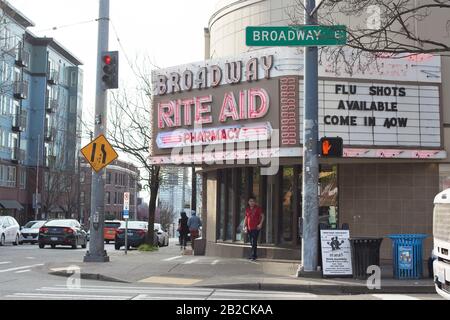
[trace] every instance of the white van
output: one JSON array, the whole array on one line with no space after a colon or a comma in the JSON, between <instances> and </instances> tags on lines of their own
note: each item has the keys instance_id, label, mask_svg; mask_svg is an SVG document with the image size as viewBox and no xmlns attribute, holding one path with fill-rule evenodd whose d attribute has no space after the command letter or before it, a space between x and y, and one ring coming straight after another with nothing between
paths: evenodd
<instances>
[{"instance_id":1,"label":"white van","mask_svg":"<svg viewBox=\"0 0 450 320\"><path fill-rule=\"evenodd\" d=\"M443 297L448 300L450 300L450 224L450 189L446 189L435 197L434 202L433 230L434 246L434 255L438 257L433 263L433 268L436 291Z\"/></svg>"}]
</instances>

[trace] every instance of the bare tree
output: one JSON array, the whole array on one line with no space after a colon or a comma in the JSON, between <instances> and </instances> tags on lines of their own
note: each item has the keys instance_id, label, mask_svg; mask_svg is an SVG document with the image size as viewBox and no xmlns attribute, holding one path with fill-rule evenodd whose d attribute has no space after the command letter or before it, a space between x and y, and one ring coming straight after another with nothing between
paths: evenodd
<instances>
[{"instance_id":1,"label":"bare tree","mask_svg":"<svg viewBox=\"0 0 450 320\"><path fill-rule=\"evenodd\" d=\"M381 57L402 57L420 54L431 54L450 55L450 0L324 0L322 7L318 12L318 20L321 25L331 25L343 24L347 25L348 37L347 47L322 47L320 60L326 58L328 62L332 61L336 66L343 63L347 65L346 71L351 72L356 69L364 71ZM292 24L302 24L304 20L304 0L295 0L297 4L293 12L288 12ZM433 24L433 31L428 27Z\"/></svg>"},{"instance_id":2,"label":"bare tree","mask_svg":"<svg viewBox=\"0 0 450 320\"><path fill-rule=\"evenodd\" d=\"M131 157L133 162L139 164L138 168L143 171L143 177L146 181L144 187L150 191L149 212L148 218L149 230L151 230L155 220L156 201L160 183L160 166L156 166L149 163L150 149L152 139L151 124L151 107L152 103L151 86L151 77L150 72L143 70L136 74L139 81L139 86L134 94L130 94L125 90L113 95L111 100L108 135L114 148L118 149ZM153 237L147 237L146 243L153 245L154 241Z\"/></svg>"},{"instance_id":3,"label":"bare tree","mask_svg":"<svg viewBox=\"0 0 450 320\"><path fill-rule=\"evenodd\" d=\"M161 206L159 206L159 214L160 212L159 218L159 222L164 230L169 230L170 226L173 224L176 214L173 208L174 207L169 204L165 203Z\"/></svg>"}]
</instances>

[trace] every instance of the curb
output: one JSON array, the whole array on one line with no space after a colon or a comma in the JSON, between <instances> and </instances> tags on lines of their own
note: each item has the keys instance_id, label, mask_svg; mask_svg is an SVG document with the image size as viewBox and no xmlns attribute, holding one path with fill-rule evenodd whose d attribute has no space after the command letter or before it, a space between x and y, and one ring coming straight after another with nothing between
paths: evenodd
<instances>
[{"instance_id":1,"label":"curb","mask_svg":"<svg viewBox=\"0 0 450 320\"><path fill-rule=\"evenodd\" d=\"M105 276L101 274L85 273L80 273L80 278L86 280L93 280L109 282L126 283L133 283L131 282L120 279L112 277ZM74 273L70 273L63 271L51 271L47 273L55 276L65 277L68 278L74 275L72 274Z\"/></svg>"},{"instance_id":2,"label":"curb","mask_svg":"<svg viewBox=\"0 0 450 320\"><path fill-rule=\"evenodd\" d=\"M350 295L373 294L434 294L436 291L434 286L418 286L414 287L410 286L391 286L381 287L381 289L377 289L371 290L364 286L321 285L306 285L284 284L280 284L272 283L268 284L260 283L240 283L236 284L199 285L195 287L200 287L216 289L247 290L251 290L276 291L297 292L309 293L321 295L339 295L346 294Z\"/></svg>"}]
</instances>

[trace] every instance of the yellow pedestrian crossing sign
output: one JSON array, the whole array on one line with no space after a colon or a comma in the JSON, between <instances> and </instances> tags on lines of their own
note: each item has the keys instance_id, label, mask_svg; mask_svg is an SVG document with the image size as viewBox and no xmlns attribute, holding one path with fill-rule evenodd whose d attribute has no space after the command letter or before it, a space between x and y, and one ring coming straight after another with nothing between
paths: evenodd
<instances>
[{"instance_id":1,"label":"yellow pedestrian crossing sign","mask_svg":"<svg viewBox=\"0 0 450 320\"><path fill-rule=\"evenodd\" d=\"M118 155L111 145L107 140L103 134L98 137L86 146L80 151L89 163L94 171L98 172L101 170L113 161L118 158Z\"/></svg>"}]
</instances>

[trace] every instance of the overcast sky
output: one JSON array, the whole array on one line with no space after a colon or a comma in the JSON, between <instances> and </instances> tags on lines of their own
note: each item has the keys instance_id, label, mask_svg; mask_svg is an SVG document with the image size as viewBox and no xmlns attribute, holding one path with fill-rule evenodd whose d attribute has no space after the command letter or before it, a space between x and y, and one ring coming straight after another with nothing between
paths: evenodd
<instances>
[{"instance_id":1,"label":"overcast sky","mask_svg":"<svg viewBox=\"0 0 450 320\"><path fill-rule=\"evenodd\" d=\"M193 1L179 0L150 1L146 0L111 0L110 16L114 27L110 26L110 50L120 50L120 79L128 84L133 80L133 75L128 65L125 55L133 62L139 57L148 56L154 64L162 68L202 60L204 55L204 47L203 28L208 26L209 17L213 11L216 0L197 0ZM95 96L95 77L97 50L97 32L98 24L92 20L98 18L99 0L9 0L11 4L21 11L35 23L36 27L29 29L39 36L53 37L84 63L84 116L93 115ZM87 136L87 132L83 132L84 140ZM119 45L117 38L119 38L123 47Z\"/></svg>"},{"instance_id":2,"label":"overcast sky","mask_svg":"<svg viewBox=\"0 0 450 320\"><path fill-rule=\"evenodd\" d=\"M162 1L146 0L110 0L110 13L112 24L110 28L110 50L120 50L120 76L122 84L131 85L134 78L125 55L133 62L139 57L149 57L154 64L162 68L198 61L204 59L204 41L203 32L213 11L216 0L166 0ZM99 0L9 0L11 4L19 10L35 23L36 27L29 30L39 36L53 37L61 44L84 63L83 69L84 73L83 118L92 122L94 113L98 23L93 21L98 17L99 5ZM88 130L84 127L82 146L89 142ZM144 201L148 201L146 192L142 192ZM119 38L122 46L119 45L117 38Z\"/></svg>"}]
</instances>

